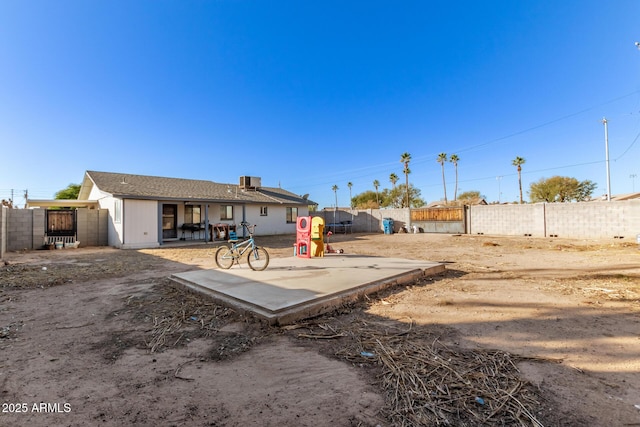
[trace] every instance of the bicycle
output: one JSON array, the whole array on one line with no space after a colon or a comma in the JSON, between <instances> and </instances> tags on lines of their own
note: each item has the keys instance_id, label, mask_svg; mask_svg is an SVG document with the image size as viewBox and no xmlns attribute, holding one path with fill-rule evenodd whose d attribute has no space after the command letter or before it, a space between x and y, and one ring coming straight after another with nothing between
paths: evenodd
<instances>
[{"instance_id":1,"label":"bicycle","mask_svg":"<svg viewBox=\"0 0 640 427\"><path fill-rule=\"evenodd\" d=\"M243 241L239 243L237 237L233 236L228 240L230 247L222 246L218 248L215 254L215 261L218 267L222 269L230 269L234 263L238 264L241 257L248 252L247 257L247 263L252 270L261 271L267 268L269 261L269 254L265 249L256 245L253 235L256 225L249 226L248 222L242 221L241 226L246 229L249 234L249 239Z\"/></svg>"}]
</instances>

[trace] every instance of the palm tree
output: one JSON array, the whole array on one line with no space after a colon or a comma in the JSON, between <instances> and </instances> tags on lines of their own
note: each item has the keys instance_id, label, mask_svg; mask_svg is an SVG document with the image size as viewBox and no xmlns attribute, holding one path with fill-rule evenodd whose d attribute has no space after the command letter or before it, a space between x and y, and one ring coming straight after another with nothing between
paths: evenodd
<instances>
[{"instance_id":1,"label":"palm tree","mask_svg":"<svg viewBox=\"0 0 640 427\"><path fill-rule=\"evenodd\" d=\"M389 177L390 182L392 183L392 187L395 188L395 186L399 178L395 173L391 173Z\"/></svg>"},{"instance_id":2,"label":"palm tree","mask_svg":"<svg viewBox=\"0 0 640 427\"><path fill-rule=\"evenodd\" d=\"M446 186L444 168L444 164L447 160L447 154L443 152L439 154L437 158L437 162L441 164L442 172L442 176L444 191L444 197L445 205L447 202Z\"/></svg>"},{"instance_id":3,"label":"palm tree","mask_svg":"<svg viewBox=\"0 0 640 427\"><path fill-rule=\"evenodd\" d=\"M404 152L401 156L400 162L404 164L403 174L404 173L405 174L406 188L406 199L407 207L410 207L409 196L409 191L408 176L410 172L409 165L409 164L411 160L411 156L408 152Z\"/></svg>"},{"instance_id":4,"label":"palm tree","mask_svg":"<svg viewBox=\"0 0 640 427\"><path fill-rule=\"evenodd\" d=\"M336 204L335 203L334 214L334 225L336 222L336 218L338 205L337 196L337 190L340 188L336 185L333 185L332 187L332 191L334 191Z\"/></svg>"},{"instance_id":5,"label":"palm tree","mask_svg":"<svg viewBox=\"0 0 640 427\"><path fill-rule=\"evenodd\" d=\"M373 181L373 185L375 189L376 193L376 198L377 206L379 209L379 196L378 189L380 184L378 180L377 179Z\"/></svg>"},{"instance_id":6,"label":"palm tree","mask_svg":"<svg viewBox=\"0 0 640 427\"><path fill-rule=\"evenodd\" d=\"M517 167L519 185L520 203L521 204L523 204L523 196L522 189L521 172L522 168L521 165L525 163L525 159L521 157L517 156L512 162L512 165Z\"/></svg>"},{"instance_id":7,"label":"palm tree","mask_svg":"<svg viewBox=\"0 0 640 427\"><path fill-rule=\"evenodd\" d=\"M452 154L449 159L450 162L453 163L455 170L455 182L454 201L458 200L457 199L458 181L458 164L459 158L456 154Z\"/></svg>"},{"instance_id":8,"label":"palm tree","mask_svg":"<svg viewBox=\"0 0 640 427\"><path fill-rule=\"evenodd\" d=\"M353 209L352 194L352 188L353 184L352 182L348 182L347 185L349 189L350 197L350 208Z\"/></svg>"}]
</instances>

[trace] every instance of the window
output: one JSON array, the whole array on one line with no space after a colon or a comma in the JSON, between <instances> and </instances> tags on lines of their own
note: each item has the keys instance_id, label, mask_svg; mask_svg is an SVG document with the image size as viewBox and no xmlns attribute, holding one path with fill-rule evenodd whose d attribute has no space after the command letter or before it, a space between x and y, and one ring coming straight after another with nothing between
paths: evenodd
<instances>
[{"instance_id":1,"label":"window","mask_svg":"<svg viewBox=\"0 0 640 427\"><path fill-rule=\"evenodd\" d=\"M223 220L232 220L233 218L233 206L231 205L221 205L220 208L220 219Z\"/></svg>"},{"instance_id":2,"label":"window","mask_svg":"<svg viewBox=\"0 0 640 427\"><path fill-rule=\"evenodd\" d=\"M114 202L114 223L121 223L122 219L122 201L119 199L115 199Z\"/></svg>"},{"instance_id":3,"label":"window","mask_svg":"<svg viewBox=\"0 0 640 427\"><path fill-rule=\"evenodd\" d=\"M201 224L201 206L185 205L185 215L184 222L194 224Z\"/></svg>"},{"instance_id":4,"label":"window","mask_svg":"<svg viewBox=\"0 0 640 427\"><path fill-rule=\"evenodd\" d=\"M286 210L286 222L289 223L296 223L298 214L298 208L296 207L287 207Z\"/></svg>"},{"instance_id":5,"label":"window","mask_svg":"<svg viewBox=\"0 0 640 427\"><path fill-rule=\"evenodd\" d=\"M268 214L268 210L267 206L262 206L260 209L260 216L267 216Z\"/></svg>"}]
</instances>

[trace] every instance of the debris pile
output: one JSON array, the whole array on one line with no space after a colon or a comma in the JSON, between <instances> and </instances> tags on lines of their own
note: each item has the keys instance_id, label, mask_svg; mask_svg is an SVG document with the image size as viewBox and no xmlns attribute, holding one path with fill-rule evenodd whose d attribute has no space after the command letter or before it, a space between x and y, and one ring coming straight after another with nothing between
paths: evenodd
<instances>
[{"instance_id":1,"label":"debris pile","mask_svg":"<svg viewBox=\"0 0 640 427\"><path fill-rule=\"evenodd\" d=\"M336 355L355 364L374 366L379 369L378 380L386 394L387 406L385 415L397 426L429 425L460 426L492 425L543 426L536 416L544 405L541 401L541 391L520 377L516 363L525 360L559 362L555 360L522 357L498 350L451 348L442 343L436 336L415 329L410 324L405 331L398 331L397 326L362 320L343 327L328 324L316 325L323 331L297 334L299 338L339 341L334 347Z\"/></svg>"}]
</instances>

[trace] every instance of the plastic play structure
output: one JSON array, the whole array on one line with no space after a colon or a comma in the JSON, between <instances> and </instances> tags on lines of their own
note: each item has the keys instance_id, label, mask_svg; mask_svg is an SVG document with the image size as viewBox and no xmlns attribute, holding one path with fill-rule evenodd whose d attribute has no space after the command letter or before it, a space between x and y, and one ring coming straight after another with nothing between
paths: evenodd
<instances>
[{"instance_id":1,"label":"plastic play structure","mask_svg":"<svg viewBox=\"0 0 640 427\"><path fill-rule=\"evenodd\" d=\"M323 257L325 252L324 249L324 239L323 235L324 231L324 219L320 217L303 216L305 217L298 217L296 225L296 241L294 244L294 255L302 258Z\"/></svg>"}]
</instances>

